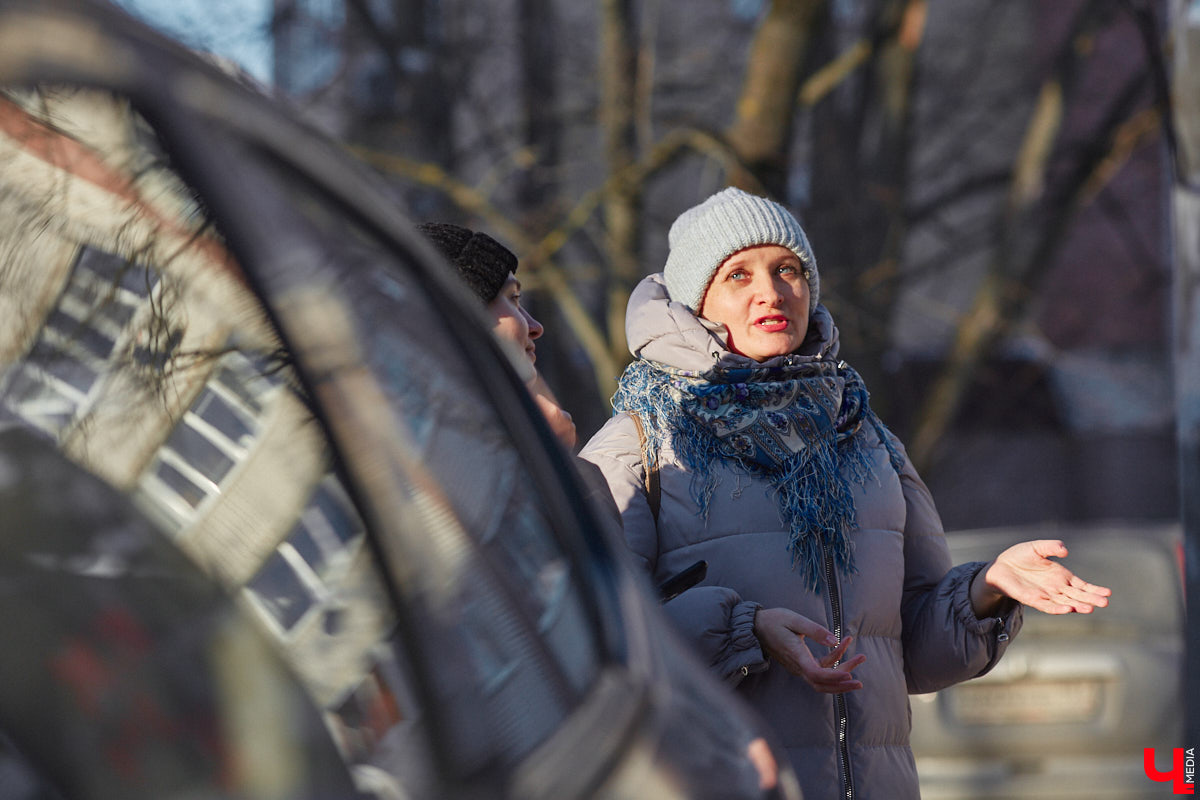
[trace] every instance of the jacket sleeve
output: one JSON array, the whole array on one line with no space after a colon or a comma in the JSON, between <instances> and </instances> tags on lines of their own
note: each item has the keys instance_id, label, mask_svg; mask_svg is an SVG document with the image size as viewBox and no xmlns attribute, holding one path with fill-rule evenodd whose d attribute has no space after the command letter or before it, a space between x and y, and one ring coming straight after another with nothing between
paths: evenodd
<instances>
[{"instance_id":1,"label":"jacket sleeve","mask_svg":"<svg viewBox=\"0 0 1200 800\"><path fill-rule=\"evenodd\" d=\"M676 628L693 647L701 659L723 680L735 684L747 675L767 668L767 660L753 631L755 615L761 606L757 603L743 600L734 590L725 587L700 585L687 590L665 605L664 610ZM608 421L580 452L580 457L596 466L607 483L620 516L626 545L650 582L656 583L670 576L657 574L659 549L657 524L646 496L639 441L634 424L625 414L619 414Z\"/></svg>"},{"instance_id":2,"label":"jacket sleeve","mask_svg":"<svg viewBox=\"0 0 1200 800\"><path fill-rule=\"evenodd\" d=\"M985 674L997 663L1011 639L1020 629L1023 619L1021 605L1007 599L995 616L979 620L971 606L969 592L971 581L986 564L982 561L952 566L941 523L929 491L906 456L900 478L906 509L904 540L905 578L902 611L905 673L909 693L928 693Z\"/></svg>"},{"instance_id":3,"label":"jacket sleeve","mask_svg":"<svg viewBox=\"0 0 1200 800\"><path fill-rule=\"evenodd\" d=\"M723 680L734 685L747 675L766 669L767 661L753 629L756 614L761 607L759 603L743 600L732 589L716 586L696 586L684 592L663 606L668 616L687 641L691 642L703 661Z\"/></svg>"}]
</instances>

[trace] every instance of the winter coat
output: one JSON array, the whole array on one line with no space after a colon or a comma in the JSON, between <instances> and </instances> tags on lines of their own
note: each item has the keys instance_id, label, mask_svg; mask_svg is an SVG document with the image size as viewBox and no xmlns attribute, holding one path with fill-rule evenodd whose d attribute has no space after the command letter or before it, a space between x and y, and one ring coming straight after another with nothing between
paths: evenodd
<instances>
[{"instance_id":1,"label":"winter coat","mask_svg":"<svg viewBox=\"0 0 1200 800\"><path fill-rule=\"evenodd\" d=\"M789 536L766 481L714 463L719 482L704 519L692 497L691 480L668 442L658 452L660 494L657 524L647 499L637 426L626 414L618 414L608 421L579 454L602 470L620 511L626 542L656 584L702 558L709 565L703 582L666 605L670 617L703 658L771 725L800 779L806 800L855 797L900 800L919 797L915 765L909 745L910 717L907 694L934 691L989 671L1021 624L1020 606L1009 603L1000 618L977 619L969 601L969 583L983 563L952 566L932 496L906 457L897 472L875 430L862 426L873 456L873 479L853 486L857 526L850 534L857 572L841 576L829 564L819 593L808 589L791 563ZM803 679L766 660L752 629L758 608L787 607L843 636L854 635L851 653L865 653L868 659L854 671L865 687L839 696L815 692ZM669 302L659 275L640 283L630 302L626 333L634 355L700 374L716 364L746 360L726 349L724 328L696 317L682 305ZM836 330L827 311L818 307L809 330L836 343ZM808 643L818 658L825 650Z\"/></svg>"}]
</instances>

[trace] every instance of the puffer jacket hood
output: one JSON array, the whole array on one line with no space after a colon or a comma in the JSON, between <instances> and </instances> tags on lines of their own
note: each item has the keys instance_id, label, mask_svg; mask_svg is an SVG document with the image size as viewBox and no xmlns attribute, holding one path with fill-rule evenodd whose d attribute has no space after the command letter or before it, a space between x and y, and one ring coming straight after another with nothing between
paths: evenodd
<instances>
[{"instance_id":1,"label":"puffer jacket hood","mask_svg":"<svg viewBox=\"0 0 1200 800\"><path fill-rule=\"evenodd\" d=\"M705 661L757 710L774 729L800 779L806 800L862 799L915 800L920 796L910 747L907 693L928 692L986 673L996 662L1021 623L1021 608L1011 603L998 618L976 619L969 600L969 583L984 564L952 565L932 497L893 436L889 444L904 457L901 469L894 468L880 431L862 426L873 477L852 487L857 523L849 535L858 572L843 577L828 564L819 592L810 590L790 559L788 526L782 521L768 479L714 464L717 486L703 515L692 494L693 478L667 441L654 456L658 465L660 501L656 517L647 499L638 430L626 413L615 414L579 454L600 468L619 508L626 544L656 583L703 559L709 565L705 580L666 605L668 615ZM668 299L660 276L649 276L632 293L627 321L628 342L635 356L703 376L755 363L727 349L725 331ZM787 607L854 641L851 650L868 656L855 673L865 687L843 695L822 694L765 657L752 628L758 609ZM826 309L818 306L802 348L779 361L837 358L837 329Z\"/></svg>"}]
</instances>

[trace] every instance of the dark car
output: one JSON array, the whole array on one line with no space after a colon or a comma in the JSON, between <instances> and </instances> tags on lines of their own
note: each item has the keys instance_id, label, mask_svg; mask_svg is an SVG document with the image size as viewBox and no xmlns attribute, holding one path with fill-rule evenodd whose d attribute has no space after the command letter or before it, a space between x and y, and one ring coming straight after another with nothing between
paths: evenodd
<instances>
[{"instance_id":1,"label":"dark car","mask_svg":"<svg viewBox=\"0 0 1200 800\"><path fill-rule=\"evenodd\" d=\"M0 777L6 798L605 798L798 797L794 776L746 753L764 753L758 722L674 642L654 596L605 527L574 459L560 447L489 331L481 308L392 202L385 186L342 151L242 82L108 6L86 0L0 0L0 503L0 599L8 634L0 655Z\"/></svg>"},{"instance_id":2,"label":"dark car","mask_svg":"<svg viewBox=\"0 0 1200 800\"><path fill-rule=\"evenodd\" d=\"M1144 748L1159 748L1159 769L1169 771L1171 748L1178 747L1183 735L1182 682L1184 656L1181 527L1178 523L1105 523L963 531L947 535L955 562L989 559L1015 543L1035 539L1062 539L1069 549L1068 565L1079 574L1114 591L1109 606L1088 615L1052 616L1026 608L1024 626L994 670L984 677L932 694L912 697L914 749L924 798L1021 798L1029 800L1104 798L1131 800L1166 796L1170 790L1146 777L1143 761Z\"/></svg>"}]
</instances>

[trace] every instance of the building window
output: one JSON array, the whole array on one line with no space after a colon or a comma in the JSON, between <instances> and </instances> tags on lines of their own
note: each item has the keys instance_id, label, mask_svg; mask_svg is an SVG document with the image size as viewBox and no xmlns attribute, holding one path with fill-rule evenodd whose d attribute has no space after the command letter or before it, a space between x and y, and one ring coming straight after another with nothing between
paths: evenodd
<instances>
[{"instance_id":1,"label":"building window","mask_svg":"<svg viewBox=\"0 0 1200 800\"><path fill-rule=\"evenodd\" d=\"M105 374L115 370L114 359L119 350L118 344L136 313L152 295L158 283L158 273L146 267L134 264L119 256L90 247L82 247L79 251L70 277L57 304L46 317L36 341L25 359L14 365L5 378L0 402L17 417L58 438L76 420L85 415L96 400Z\"/></svg>"},{"instance_id":2,"label":"building window","mask_svg":"<svg viewBox=\"0 0 1200 800\"><path fill-rule=\"evenodd\" d=\"M319 484L300 515L295 526L246 586L249 595L281 633L290 633L313 611L323 611L327 635L338 634L340 616L337 611L336 590L330 586L344 574L364 536L364 526L336 478L330 475Z\"/></svg>"},{"instance_id":3,"label":"building window","mask_svg":"<svg viewBox=\"0 0 1200 800\"><path fill-rule=\"evenodd\" d=\"M177 533L192 524L206 500L219 494L222 483L238 463L244 460L261 430L261 416L271 394L279 389L278 381L264 375L242 354L233 352L226 355L154 457L142 480L141 490L157 509L167 512L161 516L169 529Z\"/></svg>"}]
</instances>

